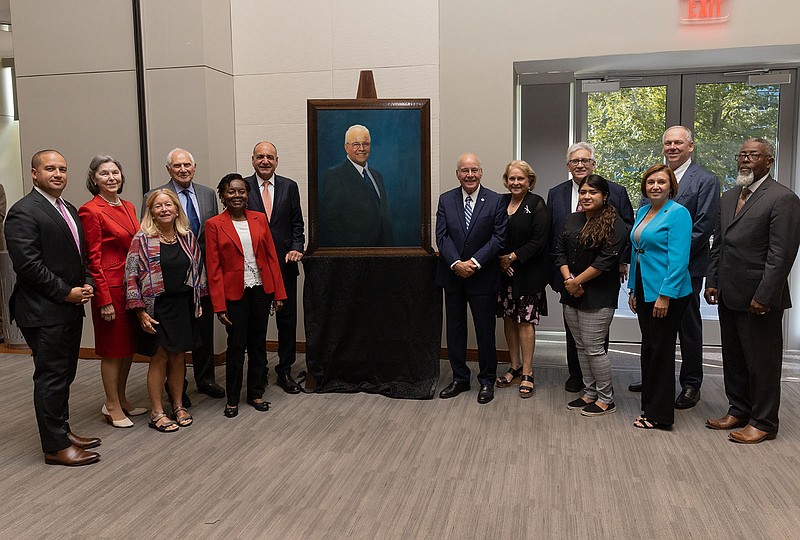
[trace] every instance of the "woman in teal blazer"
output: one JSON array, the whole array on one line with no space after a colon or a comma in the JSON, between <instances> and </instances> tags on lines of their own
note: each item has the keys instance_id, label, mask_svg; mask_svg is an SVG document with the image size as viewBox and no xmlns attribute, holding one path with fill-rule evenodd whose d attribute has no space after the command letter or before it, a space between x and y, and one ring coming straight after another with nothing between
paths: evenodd
<instances>
[{"instance_id":1,"label":"woman in teal blazer","mask_svg":"<svg viewBox=\"0 0 800 540\"><path fill-rule=\"evenodd\" d=\"M670 199L678 192L678 184L674 173L668 166L659 164L651 167L644 174L641 186L642 195L652 202L640 208L631 234L632 250L629 282L630 290L629 306L637 315L642 335L641 344L642 390L642 414L633 425L644 429L671 429L674 422L675 378L675 347L681 319L692 291L691 280L688 267L691 244L692 220L688 210Z\"/></svg>"}]
</instances>

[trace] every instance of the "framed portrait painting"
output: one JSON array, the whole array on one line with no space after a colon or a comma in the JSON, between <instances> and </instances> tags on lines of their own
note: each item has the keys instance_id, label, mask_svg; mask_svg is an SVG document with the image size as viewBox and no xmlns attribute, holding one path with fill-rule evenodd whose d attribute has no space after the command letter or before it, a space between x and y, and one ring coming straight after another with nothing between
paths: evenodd
<instances>
[{"instance_id":1,"label":"framed portrait painting","mask_svg":"<svg viewBox=\"0 0 800 540\"><path fill-rule=\"evenodd\" d=\"M323 255L387 255L431 253L430 192L430 99L351 99L347 100L308 100L309 220L309 240L308 253Z\"/></svg>"}]
</instances>

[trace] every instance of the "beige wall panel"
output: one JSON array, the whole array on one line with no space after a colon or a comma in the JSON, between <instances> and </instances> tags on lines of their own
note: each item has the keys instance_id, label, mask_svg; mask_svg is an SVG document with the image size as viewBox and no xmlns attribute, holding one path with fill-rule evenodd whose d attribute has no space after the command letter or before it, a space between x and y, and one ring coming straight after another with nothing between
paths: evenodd
<instances>
[{"instance_id":1,"label":"beige wall panel","mask_svg":"<svg viewBox=\"0 0 800 540\"><path fill-rule=\"evenodd\" d=\"M356 0L333 0L332 16L333 42L333 69L367 69L377 67L439 64L439 17L438 0L409 0L405 2L377 3L366 4ZM483 33L480 28L475 28L475 37ZM470 31L462 35L471 35Z\"/></svg>"},{"instance_id":2,"label":"beige wall panel","mask_svg":"<svg viewBox=\"0 0 800 540\"><path fill-rule=\"evenodd\" d=\"M327 70L331 69L332 46L331 29L331 1L320 0L309 2L266 2L262 0L235 0L231 5L231 16L234 75L255 74L285 73Z\"/></svg>"},{"instance_id":3,"label":"beige wall panel","mask_svg":"<svg viewBox=\"0 0 800 540\"><path fill-rule=\"evenodd\" d=\"M142 0L142 21L144 40L145 68L156 68L186 66L199 66L205 64L205 52L204 35L205 27L203 3L196 0ZM225 47L222 42L217 46Z\"/></svg>"},{"instance_id":4,"label":"beige wall panel","mask_svg":"<svg viewBox=\"0 0 800 540\"><path fill-rule=\"evenodd\" d=\"M217 183L222 176L235 170L236 162L236 153L234 119L233 77L215 70L205 69L207 110L208 168L210 173L211 187L216 187Z\"/></svg>"},{"instance_id":5,"label":"beige wall panel","mask_svg":"<svg viewBox=\"0 0 800 540\"><path fill-rule=\"evenodd\" d=\"M372 70L378 97L383 99L394 98L431 98L431 118L439 118L439 71L437 65L427 65L425 66L413 66L394 68L380 68ZM348 99L356 97L360 70L338 70L333 72L333 97L338 98Z\"/></svg>"},{"instance_id":6,"label":"beige wall panel","mask_svg":"<svg viewBox=\"0 0 800 540\"><path fill-rule=\"evenodd\" d=\"M204 64L228 74L232 73L233 68L231 30L231 11L230 0L202 0L204 38L203 42Z\"/></svg>"},{"instance_id":7,"label":"beige wall panel","mask_svg":"<svg viewBox=\"0 0 800 540\"><path fill-rule=\"evenodd\" d=\"M307 99L326 99L332 97L332 74L328 71L323 72L287 73L272 75L258 75L238 76L234 77L235 99L235 114L237 126L254 125L274 125L307 122Z\"/></svg>"},{"instance_id":8,"label":"beige wall panel","mask_svg":"<svg viewBox=\"0 0 800 540\"><path fill-rule=\"evenodd\" d=\"M11 0L14 35L14 55L16 60L17 76L65 73L90 72L134 69L134 50L131 2L100 0L61 1L43 0Z\"/></svg>"},{"instance_id":9,"label":"beige wall panel","mask_svg":"<svg viewBox=\"0 0 800 540\"><path fill-rule=\"evenodd\" d=\"M26 178L30 177L28 171L29 165L22 166L23 161L20 152L19 122L7 116L0 116L0 146L3 150L0 154L0 181L5 189L7 201L7 208L29 191L31 183Z\"/></svg>"}]
</instances>

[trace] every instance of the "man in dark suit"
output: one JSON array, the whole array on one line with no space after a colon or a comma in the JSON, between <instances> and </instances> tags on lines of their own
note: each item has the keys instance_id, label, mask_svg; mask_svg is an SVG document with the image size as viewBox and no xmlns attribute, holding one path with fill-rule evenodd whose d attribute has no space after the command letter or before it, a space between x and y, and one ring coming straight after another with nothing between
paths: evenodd
<instances>
[{"instance_id":1,"label":"man in dark suit","mask_svg":"<svg viewBox=\"0 0 800 540\"><path fill-rule=\"evenodd\" d=\"M572 144L567 151L567 168L571 175L570 179L550 189L547 199L547 205L551 213L551 251L555 249L567 216L576 211L582 211L578 202L578 186L583 179L594 173L596 165L594 145L582 141ZM581 370L577 354L576 343L565 321L567 356L569 376L565 384L565 390L569 392L579 392L584 388ZM618 214L624 223L629 234L634 222L634 216L630 199L625 188L608 179L609 189L609 203L616 208ZM620 277L623 281L627 275L627 264L630 259L630 242L628 242L620 258ZM561 273L554 269L551 287L560 294L566 294ZM608 336L605 343L608 349Z\"/></svg>"},{"instance_id":2,"label":"man in dark suit","mask_svg":"<svg viewBox=\"0 0 800 540\"><path fill-rule=\"evenodd\" d=\"M79 437L72 433L68 422L70 386L76 375L85 305L93 295L93 283L87 268L83 231L76 207L60 198L68 179L66 160L58 151L44 150L34 155L30 164L34 189L11 207L7 217L5 233L9 252L17 279L9 304L11 321L15 320L32 352L34 361L34 405L45 463L73 466L87 465L99 461L99 453L86 450L100 445L100 439Z\"/></svg>"},{"instance_id":3,"label":"man in dark suit","mask_svg":"<svg viewBox=\"0 0 800 540\"><path fill-rule=\"evenodd\" d=\"M482 170L480 160L474 154L463 154L458 161L456 174L461 186L440 195L436 218L436 241L440 253L435 284L444 288L446 311L446 327L448 355L453 373L453 381L440 392L440 398L452 398L470 388L470 371L466 363L467 333L467 304L471 309L477 339L479 367L478 381L481 386L476 400L483 405L493 399L497 363L495 341L495 310L501 275L498 255L503 247L508 218L500 195L481 186Z\"/></svg>"},{"instance_id":4,"label":"man in dark suit","mask_svg":"<svg viewBox=\"0 0 800 540\"><path fill-rule=\"evenodd\" d=\"M699 400L703 374L702 366L703 354L702 320L700 310L700 296L709 258L710 240L719 206L720 183L716 175L699 166L692 158L694 144L692 131L683 126L672 126L665 131L662 138L663 152L679 183L679 190L674 200L689 210L693 223L689 269L692 280L693 293L682 318L679 334L682 361L679 380L682 389L675 402L676 409L687 409L695 406ZM628 387L633 391L641 391L641 383L634 383Z\"/></svg>"},{"instance_id":5,"label":"man in dark suit","mask_svg":"<svg viewBox=\"0 0 800 540\"><path fill-rule=\"evenodd\" d=\"M275 174L279 160L276 147L271 142L261 141L253 148L252 163L255 173L245 179L251 186L248 202L249 209L266 213L277 253L287 298L283 303L283 307L275 315L278 334L278 351L279 361L275 369L277 376L277 383L286 393L297 394L301 392L299 385L292 377L291 370L296 358L297 294L298 261L302 259L304 251L304 223L297 182Z\"/></svg>"},{"instance_id":6,"label":"man in dark suit","mask_svg":"<svg viewBox=\"0 0 800 540\"><path fill-rule=\"evenodd\" d=\"M189 220L191 228L198 240L204 265L205 253L205 221L218 214L217 195L214 189L192 182L196 172L196 163L190 152L180 148L176 148L168 153L166 168L171 178L169 182L154 189L169 189L176 193ZM192 351L192 362L197 390L213 398L222 398L225 394L224 389L215 382L213 347L213 310L209 295L201 298L202 316L197 320L202 341L200 347ZM186 394L186 380L184 386L183 404L187 407L192 404ZM142 216L144 214L148 193L143 197Z\"/></svg>"},{"instance_id":7,"label":"man in dark suit","mask_svg":"<svg viewBox=\"0 0 800 540\"><path fill-rule=\"evenodd\" d=\"M737 186L723 193L717 219L707 276L706 301L718 306L721 333L724 383L729 405L728 413L720 419L707 419L706 426L712 429L726 430L744 426L742 430L729 433L729 439L734 442L754 444L776 437L779 425L778 417L783 344L782 321L784 310L791 307L788 280L800 243L800 199L788 188L774 180L769 173L774 160L774 146L766 139L756 138L744 142L737 159L738 171Z\"/></svg>"},{"instance_id":8,"label":"man in dark suit","mask_svg":"<svg viewBox=\"0 0 800 540\"><path fill-rule=\"evenodd\" d=\"M369 130L363 125L353 125L346 131L344 147L347 157L344 162L327 170L323 177L320 198L319 244L323 247L367 247L394 246L394 239L388 200L382 176L378 171L368 165L368 160L371 150L371 140Z\"/></svg>"}]
</instances>

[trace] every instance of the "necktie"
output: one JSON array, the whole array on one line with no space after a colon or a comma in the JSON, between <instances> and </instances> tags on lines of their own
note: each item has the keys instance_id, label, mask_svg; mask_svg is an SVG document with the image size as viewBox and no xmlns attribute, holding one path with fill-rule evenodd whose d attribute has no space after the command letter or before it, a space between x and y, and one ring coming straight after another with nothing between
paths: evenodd
<instances>
[{"instance_id":1,"label":"necktie","mask_svg":"<svg viewBox=\"0 0 800 540\"><path fill-rule=\"evenodd\" d=\"M464 206L465 214L465 218L466 228L469 228L472 216L472 198L468 195L465 200L465 208Z\"/></svg>"},{"instance_id":2,"label":"necktie","mask_svg":"<svg viewBox=\"0 0 800 540\"><path fill-rule=\"evenodd\" d=\"M199 237L200 223L198 215L193 203L192 199L190 195L190 191L188 188L181 191L186 200L185 208L192 232L194 233L195 237Z\"/></svg>"},{"instance_id":3,"label":"necktie","mask_svg":"<svg viewBox=\"0 0 800 540\"><path fill-rule=\"evenodd\" d=\"M64 204L61 198L56 198L56 205L69 228L79 252L80 252L80 242L78 232L74 223L69 217Z\"/></svg>"},{"instance_id":4,"label":"necktie","mask_svg":"<svg viewBox=\"0 0 800 540\"><path fill-rule=\"evenodd\" d=\"M262 199L264 207L268 220L271 219L271 214L273 209L272 198L268 190L269 182L264 181L262 185Z\"/></svg>"},{"instance_id":5,"label":"necktie","mask_svg":"<svg viewBox=\"0 0 800 540\"><path fill-rule=\"evenodd\" d=\"M376 190L367 172L367 168L364 168L362 172L362 176L368 186L373 193L374 191L379 200L380 199L380 195Z\"/></svg>"},{"instance_id":6,"label":"necktie","mask_svg":"<svg viewBox=\"0 0 800 540\"><path fill-rule=\"evenodd\" d=\"M737 202L736 210L734 215L737 216L740 211L744 205L751 192L751 191L748 187L744 187L741 192L740 196Z\"/></svg>"}]
</instances>

